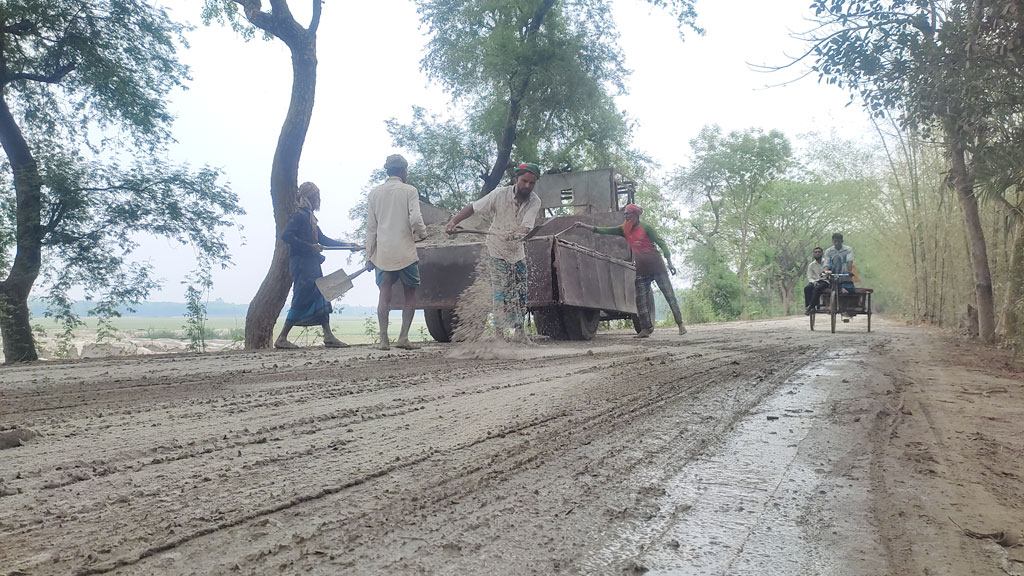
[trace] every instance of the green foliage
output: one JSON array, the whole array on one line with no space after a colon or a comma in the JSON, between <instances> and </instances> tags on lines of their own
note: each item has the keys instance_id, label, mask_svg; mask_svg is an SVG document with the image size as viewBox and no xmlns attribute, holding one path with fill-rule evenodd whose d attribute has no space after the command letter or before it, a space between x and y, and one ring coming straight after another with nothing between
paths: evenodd
<instances>
[{"instance_id":1,"label":"green foliage","mask_svg":"<svg viewBox=\"0 0 1024 576\"><path fill-rule=\"evenodd\" d=\"M695 282L692 290L683 292L684 296L682 309L685 323L697 323L733 320L739 318L743 310L744 295L746 288L735 273L728 267L722 254L713 246L699 244L692 247L690 254L691 265L695 270Z\"/></svg>"},{"instance_id":2,"label":"green foliage","mask_svg":"<svg viewBox=\"0 0 1024 576\"><path fill-rule=\"evenodd\" d=\"M1024 130L1020 104L1024 99L1024 77L1020 73L1020 63L1024 58L1024 43L1020 39L1024 15L1018 0L958 0L941 3L907 0L813 0L818 25L805 38L812 45L805 57L812 58L820 80L846 87L879 119L897 118L901 126L926 137L938 128L950 160L947 179L967 207L961 214L967 227L970 264L976 290L967 297L977 304L982 339L992 341L996 325L992 286L1000 286L990 264L991 234L985 235L985 224L977 214L977 198L997 202L1013 221L1024 216L1024 204L1007 200L1007 194L1022 189L1021 153ZM908 229L908 240L914 272L914 313L920 315L930 291L921 267L930 253L924 243L927 221L916 214L922 205L919 187L914 180L897 184L911 201L903 203ZM914 152L904 147L901 154L889 154L895 177L900 175L895 166L905 161L913 168ZM1013 313L1010 296L1004 300L1004 325ZM1009 286L1010 293L1024 291L1019 280ZM905 146L912 139L900 139Z\"/></svg>"},{"instance_id":3,"label":"green foliage","mask_svg":"<svg viewBox=\"0 0 1024 576\"><path fill-rule=\"evenodd\" d=\"M120 331L113 323L110 316L99 316L97 325L96 342L99 343L103 343L109 340L117 341L121 340Z\"/></svg>"},{"instance_id":4,"label":"green foliage","mask_svg":"<svg viewBox=\"0 0 1024 576\"><path fill-rule=\"evenodd\" d=\"M50 289L44 298L50 305L46 315L70 319L73 315L66 296L73 287L85 291L87 300L96 298L111 311L120 304L141 302L157 284L149 264L135 263L128 260L139 246L135 239L140 232L166 237L179 243L192 245L208 264L230 262L223 230L233 224L233 216L244 213L228 186L218 183L219 173L208 167L194 173L186 167L170 166L152 157L145 166L142 161L125 171L115 164L65 162L49 163L51 156L41 154L44 164L44 191L50 217L46 226L43 276Z\"/></svg>"},{"instance_id":5,"label":"green foliage","mask_svg":"<svg viewBox=\"0 0 1024 576\"><path fill-rule=\"evenodd\" d=\"M424 108L415 106L411 123L403 124L394 119L389 120L386 125L396 146L413 151L417 156L409 167L408 182L419 190L421 200L435 206L452 210L458 210L471 200L479 187L479 175L489 168L488 158L492 153L486 140L481 135L473 133L467 126L454 120L442 120L435 115L429 115Z\"/></svg>"},{"instance_id":6,"label":"green foliage","mask_svg":"<svg viewBox=\"0 0 1024 576\"><path fill-rule=\"evenodd\" d=\"M693 207L684 236L693 253L689 265L695 269L694 300L688 312L695 321L761 316L791 312L800 300L806 267L815 246L827 247L832 232L845 231L851 240L850 231L863 229L875 207L880 185L872 168L877 164L872 154L857 143L810 135L803 144L804 153L796 158L790 141L782 132L751 129L723 134L718 126L707 126L691 143L695 159L690 165L676 170L669 184L677 196ZM738 298L737 307L725 304L730 297Z\"/></svg>"},{"instance_id":7,"label":"green foliage","mask_svg":"<svg viewBox=\"0 0 1024 576\"><path fill-rule=\"evenodd\" d=\"M170 137L169 96L189 79L187 68L177 60L177 46L186 44L183 35L187 27L171 20L165 11L144 0L6 0L1 8L7 29L3 35L0 81L16 127L3 136L6 156L0 165L0 263L15 273L11 256L17 241L19 250L31 251L42 247L42 269L18 269L18 281L33 283L40 272L48 289L49 314L65 323L64 340L79 321L69 306L68 292L77 287L98 304L90 313L109 320L119 304L142 301L156 284L150 265L131 262L139 234L158 236L195 246L199 253L223 265L229 261L224 232L243 211L216 169L169 165L161 156ZM21 134L29 150L18 150L19 167L11 166L12 146ZM11 174L20 179L17 196L9 184ZM24 171L26 165L38 170L38 179ZM13 340L22 336L3 334Z\"/></svg>"},{"instance_id":8,"label":"green foliage","mask_svg":"<svg viewBox=\"0 0 1024 576\"><path fill-rule=\"evenodd\" d=\"M421 65L427 75L450 91L459 106L471 112L468 119L469 131L494 142L489 155L497 161L484 159L481 166L485 180L485 192L495 185L505 171L509 156L536 161L560 171L610 166L613 155L628 148L630 126L613 101L614 96L625 92L626 71L609 5L602 0L531 0L451 2L447 0L416 0L422 22L431 38ZM693 26L693 0L658 0L650 3L673 10L682 25Z\"/></svg>"},{"instance_id":9,"label":"green foliage","mask_svg":"<svg viewBox=\"0 0 1024 576\"><path fill-rule=\"evenodd\" d=\"M186 348L188 352L206 352L206 337L207 303L210 289L212 285L212 279L210 269L205 262L200 261L200 265L190 274L186 283L185 301L186 307L184 331L189 343Z\"/></svg>"},{"instance_id":10,"label":"green foliage","mask_svg":"<svg viewBox=\"0 0 1024 576\"><path fill-rule=\"evenodd\" d=\"M380 343L380 336L379 323L376 317L368 316L363 322L364 333L370 342L370 343L375 345Z\"/></svg>"},{"instance_id":11,"label":"green foliage","mask_svg":"<svg viewBox=\"0 0 1024 576\"><path fill-rule=\"evenodd\" d=\"M4 24L10 28L3 36L4 96L30 141L48 135L54 140L107 147L118 142L106 136L105 130L125 130L143 143L151 144L167 139L171 115L166 106L166 97L188 79L188 69L177 60L177 45L187 45L183 34L188 28L171 20L164 10L145 0L4 0L2 8ZM88 135L101 136L100 142L86 142Z\"/></svg>"},{"instance_id":12,"label":"green foliage","mask_svg":"<svg viewBox=\"0 0 1024 576\"><path fill-rule=\"evenodd\" d=\"M255 35L256 28L245 18L239 4L233 0L204 0L201 14L201 18L204 25L216 24L228 26L246 40L251 40Z\"/></svg>"}]
</instances>

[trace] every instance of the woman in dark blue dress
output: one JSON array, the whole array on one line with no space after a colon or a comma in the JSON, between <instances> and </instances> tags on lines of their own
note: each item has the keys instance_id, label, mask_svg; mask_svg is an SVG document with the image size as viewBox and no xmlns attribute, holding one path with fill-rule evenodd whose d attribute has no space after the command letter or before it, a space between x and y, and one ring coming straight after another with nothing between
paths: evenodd
<instances>
[{"instance_id":1,"label":"woman in dark blue dress","mask_svg":"<svg viewBox=\"0 0 1024 576\"><path fill-rule=\"evenodd\" d=\"M331 348L339 348L349 346L335 337L330 328L331 303L324 299L314 281L323 276L321 265L325 259L321 253L324 246L346 247L355 250L360 248L325 236L319 228L314 212L320 209L320 190L311 182L305 182L298 188L297 199L298 209L291 217L280 239L290 247L289 263L293 284L292 302L282 330L274 344L275 348L298 348L286 338L293 326L322 326L325 346Z\"/></svg>"}]
</instances>

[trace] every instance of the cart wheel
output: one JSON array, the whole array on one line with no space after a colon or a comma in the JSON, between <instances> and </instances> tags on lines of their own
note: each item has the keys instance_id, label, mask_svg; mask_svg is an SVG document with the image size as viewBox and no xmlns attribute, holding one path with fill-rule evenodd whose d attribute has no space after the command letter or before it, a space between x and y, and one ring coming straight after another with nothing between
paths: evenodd
<instances>
[{"instance_id":1,"label":"cart wheel","mask_svg":"<svg viewBox=\"0 0 1024 576\"><path fill-rule=\"evenodd\" d=\"M830 302L831 326L831 332L835 334L836 328L836 324L838 312L838 290L831 291Z\"/></svg>"},{"instance_id":2,"label":"cart wheel","mask_svg":"<svg viewBox=\"0 0 1024 576\"><path fill-rule=\"evenodd\" d=\"M812 310L809 315L810 330L814 332L815 317L815 313L812 308Z\"/></svg>"},{"instance_id":3,"label":"cart wheel","mask_svg":"<svg viewBox=\"0 0 1024 576\"><path fill-rule=\"evenodd\" d=\"M442 342L450 342L453 335L456 322L454 318L454 310L449 308L442 309L434 308L424 309L424 318L428 331L435 341Z\"/></svg>"},{"instance_id":4,"label":"cart wheel","mask_svg":"<svg viewBox=\"0 0 1024 576\"><path fill-rule=\"evenodd\" d=\"M600 320L600 310L586 308L566 307L561 308L563 323L567 339L572 340L592 340L595 336L597 332Z\"/></svg>"},{"instance_id":5,"label":"cart wheel","mask_svg":"<svg viewBox=\"0 0 1024 576\"><path fill-rule=\"evenodd\" d=\"M867 332L871 333L871 318L872 314L871 309L871 293L866 294L867 312Z\"/></svg>"}]
</instances>

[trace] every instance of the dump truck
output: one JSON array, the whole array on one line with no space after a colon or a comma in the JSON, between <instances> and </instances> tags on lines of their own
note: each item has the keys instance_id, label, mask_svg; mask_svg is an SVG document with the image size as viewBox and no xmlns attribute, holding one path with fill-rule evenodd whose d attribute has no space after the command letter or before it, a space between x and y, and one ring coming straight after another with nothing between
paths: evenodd
<instances>
[{"instance_id":1,"label":"dump truck","mask_svg":"<svg viewBox=\"0 0 1024 576\"><path fill-rule=\"evenodd\" d=\"M622 224L624 206L634 201L635 183L609 168L589 171L546 174L538 179L534 192L541 198L542 206L535 226L525 239L528 283L527 308L539 333L554 339L587 340L594 338L601 320L635 319L637 311L635 299L635 270L628 245L622 237L594 234L584 229L572 228L577 221L605 227ZM422 308L429 334L439 342L451 342L458 319L455 314L459 296L474 282L478 262L486 253L486 247L480 242L418 247L421 284L418 294L418 308ZM425 222L428 226L446 223L453 213L421 203ZM402 309L402 290L396 282L393 293L392 310ZM472 227L472 219L463 223Z\"/></svg>"}]
</instances>

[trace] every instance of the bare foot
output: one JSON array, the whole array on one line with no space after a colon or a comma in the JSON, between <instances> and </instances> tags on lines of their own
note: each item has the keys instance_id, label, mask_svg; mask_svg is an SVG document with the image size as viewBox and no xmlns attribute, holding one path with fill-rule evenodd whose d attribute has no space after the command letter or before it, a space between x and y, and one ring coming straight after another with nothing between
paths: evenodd
<instances>
[{"instance_id":1,"label":"bare foot","mask_svg":"<svg viewBox=\"0 0 1024 576\"><path fill-rule=\"evenodd\" d=\"M299 347L287 340L278 340L274 342L274 347L278 349L298 349Z\"/></svg>"},{"instance_id":2,"label":"bare foot","mask_svg":"<svg viewBox=\"0 0 1024 576\"><path fill-rule=\"evenodd\" d=\"M382 350L390 350L389 340L386 338L382 338L379 344L377 345L377 349Z\"/></svg>"},{"instance_id":3,"label":"bare foot","mask_svg":"<svg viewBox=\"0 0 1024 576\"><path fill-rule=\"evenodd\" d=\"M679 335L684 335L687 333L687 329L684 325L680 324L678 328L680 329L678 331Z\"/></svg>"},{"instance_id":4,"label":"bare foot","mask_svg":"<svg viewBox=\"0 0 1024 576\"><path fill-rule=\"evenodd\" d=\"M406 338L401 338L395 342L395 347L400 349L411 350L416 350L420 348L419 346L413 344Z\"/></svg>"},{"instance_id":5,"label":"bare foot","mask_svg":"<svg viewBox=\"0 0 1024 576\"><path fill-rule=\"evenodd\" d=\"M649 338L653 331L653 329L642 329L635 337L635 338L639 338L641 339L645 338Z\"/></svg>"},{"instance_id":6,"label":"bare foot","mask_svg":"<svg viewBox=\"0 0 1024 576\"><path fill-rule=\"evenodd\" d=\"M333 339L325 340L324 344L326 348L346 348L350 346L337 338Z\"/></svg>"}]
</instances>

